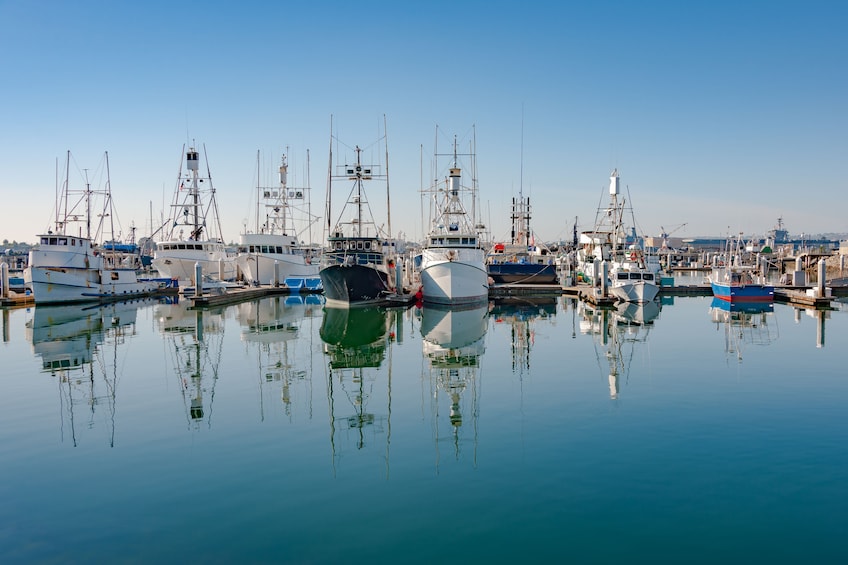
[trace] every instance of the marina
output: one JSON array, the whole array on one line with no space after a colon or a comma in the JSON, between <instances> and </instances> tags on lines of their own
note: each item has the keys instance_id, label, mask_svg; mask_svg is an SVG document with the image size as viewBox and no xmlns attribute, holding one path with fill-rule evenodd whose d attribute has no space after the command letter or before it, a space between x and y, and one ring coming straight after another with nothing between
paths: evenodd
<instances>
[{"instance_id":1,"label":"marina","mask_svg":"<svg viewBox=\"0 0 848 565\"><path fill-rule=\"evenodd\" d=\"M844 552L839 535L848 497L846 478L844 350L848 328L845 299L834 299L829 310L779 303L740 308L709 296L661 294L656 302L598 306L569 294L501 297L480 305L334 308L320 295L246 288L237 303L201 304L181 294L116 303L3 308L2 315L4 374L0 426L5 472L2 523L17 525L1 544L3 561L32 562L60 556L98 561L129 550L134 560L153 561L189 554L200 560L286 561L337 562L356 551L359 560L379 561L427 538L410 562L431 562L446 554L462 560L519 560L526 550L514 538L533 544L536 557L559 560L565 542L572 560L621 560L657 546L649 531L662 530L664 556L685 561L698 546L706 563L756 547L762 559L839 561ZM454 520L476 524L460 538L440 536L446 507ZM176 525L187 523L205 532L201 545ZM369 519L352 520L348 511L325 511L330 499L334 509L355 508ZM703 547L704 532L733 532ZM417 519L397 520L398 513L414 506ZM362 545L375 528L390 534ZM606 545L612 526L619 544ZM679 279L673 289L687 289L689 280Z\"/></svg>"}]
</instances>

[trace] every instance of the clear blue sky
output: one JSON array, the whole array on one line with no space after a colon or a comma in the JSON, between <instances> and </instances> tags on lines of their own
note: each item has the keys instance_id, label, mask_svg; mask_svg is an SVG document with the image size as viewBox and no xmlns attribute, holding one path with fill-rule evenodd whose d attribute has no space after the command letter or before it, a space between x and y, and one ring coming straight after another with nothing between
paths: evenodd
<instances>
[{"instance_id":1,"label":"clear blue sky","mask_svg":"<svg viewBox=\"0 0 848 565\"><path fill-rule=\"evenodd\" d=\"M522 185L534 205L533 230L546 241L569 236L576 216L582 227L590 227L611 169L618 168L631 196L640 231L649 235L687 223L673 235L687 237L733 233L764 234L782 216L790 233L848 232L845 164L848 145L848 1L707 1L411 2L397 1L228 2L0 0L0 239L32 242L51 222L57 161L70 149L78 166L94 168L109 151L113 195L125 233L132 221L142 229L170 202L184 142L206 145L227 241L236 241L245 218L252 218L257 150L272 163L289 146L295 180L304 181L307 148L314 207L323 206L331 114L339 137L348 144L371 145L385 113L388 125L394 224L411 238L420 236L421 146L427 172L436 124L445 135L465 135L476 126L479 183L484 214L496 239L508 236L510 200Z\"/></svg>"}]
</instances>

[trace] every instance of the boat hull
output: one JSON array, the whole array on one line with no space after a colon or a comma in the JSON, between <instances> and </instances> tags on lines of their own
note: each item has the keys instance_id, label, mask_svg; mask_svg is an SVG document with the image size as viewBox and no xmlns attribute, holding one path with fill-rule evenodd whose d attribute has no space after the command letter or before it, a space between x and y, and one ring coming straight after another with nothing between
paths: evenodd
<instances>
[{"instance_id":1,"label":"boat hull","mask_svg":"<svg viewBox=\"0 0 848 565\"><path fill-rule=\"evenodd\" d=\"M488 276L495 284L545 284L556 285L560 283L555 265L524 263L490 263L487 267Z\"/></svg>"},{"instance_id":2,"label":"boat hull","mask_svg":"<svg viewBox=\"0 0 848 565\"><path fill-rule=\"evenodd\" d=\"M379 269L374 265L341 264L324 267L319 273L326 300L339 305L350 305L374 303L385 299L387 295L392 293L387 272Z\"/></svg>"},{"instance_id":3,"label":"boat hull","mask_svg":"<svg viewBox=\"0 0 848 565\"><path fill-rule=\"evenodd\" d=\"M642 281L636 281L619 284L614 284L609 290L610 294L621 301L642 304L653 301L657 296L659 292L659 287L653 283Z\"/></svg>"},{"instance_id":4,"label":"boat hull","mask_svg":"<svg viewBox=\"0 0 848 565\"><path fill-rule=\"evenodd\" d=\"M771 285L753 284L735 285L711 282L711 286L714 297L720 300L731 303L758 302L768 303L774 301L774 287Z\"/></svg>"},{"instance_id":5,"label":"boat hull","mask_svg":"<svg viewBox=\"0 0 848 565\"><path fill-rule=\"evenodd\" d=\"M421 272L422 296L424 301L436 304L471 304L483 302L488 300L488 278L484 263L482 250L474 250L479 252L478 257L469 257L467 261L460 253L458 259L452 260L443 258L444 253L441 249L437 252L425 249L423 253ZM463 254L468 254L468 250L463 250Z\"/></svg>"},{"instance_id":6,"label":"boat hull","mask_svg":"<svg viewBox=\"0 0 848 565\"><path fill-rule=\"evenodd\" d=\"M161 287L158 281L139 281L133 269L82 269L55 267L30 267L25 270L25 284L32 290L34 301L38 304L79 302L131 298L150 295Z\"/></svg>"},{"instance_id":7,"label":"boat hull","mask_svg":"<svg viewBox=\"0 0 848 565\"><path fill-rule=\"evenodd\" d=\"M157 253L152 262L152 266L158 271L161 277L185 281L193 281L195 274L195 264L200 263L203 275L222 280L234 280L236 273L236 264L234 258L226 254L189 251L185 253L174 252L164 253Z\"/></svg>"},{"instance_id":8,"label":"boat hull","mask_svg":"<svg viewBox=\"0 0 848 565\"><path fill-rule=\"evenodd\" d=\"M318 277L319 265L307 264L304 256L299 254L267 254L243 253L238 256L236 260L237 265L246 281L258 284L268 285L277 283L283 284L287 278L299 278L306 279Z\"/></svg>"}]
</instances>

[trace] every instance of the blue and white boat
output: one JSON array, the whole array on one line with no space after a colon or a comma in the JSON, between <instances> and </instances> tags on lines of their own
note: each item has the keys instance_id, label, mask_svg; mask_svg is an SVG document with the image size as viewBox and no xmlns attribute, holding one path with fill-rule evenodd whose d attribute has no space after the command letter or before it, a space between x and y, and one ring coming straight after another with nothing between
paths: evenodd
<instances>
[{"instance_id":1,"label":"blue and white boat","mask_svg":"<svg viewBox=\"0 0 848 565\"><path fill-rule=\"evenodd\" d=\"M732 303L741 302L758 302L769 303L774 301L774 286L765 282L758 272L754 264L749 261L743 261L742 256L743 247L741 235L735 242L728 241L726 252L723 256L718 258L708 278L712 289L713 296L720 300Z\"/></svg>"},{"instance_id":2,"label":"blue and white boat","mask_svg":"<svg viewBox=\"0 0 848 565\"><path fill-rule=\"evenodd\" d=\"M774 299L774 286L761 282L757 276L753 267L749 266L732 266L728 267L717 267L713 269L709 277L713 295L717 299L730 303L745 302L756 302L771 303Z\"/></svg>"}]
</instances>

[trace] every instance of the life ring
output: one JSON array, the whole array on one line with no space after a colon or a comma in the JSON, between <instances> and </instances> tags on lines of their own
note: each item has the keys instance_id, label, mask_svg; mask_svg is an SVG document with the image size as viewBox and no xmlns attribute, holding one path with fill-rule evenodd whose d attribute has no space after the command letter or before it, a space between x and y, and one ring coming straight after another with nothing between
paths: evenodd
<instances>
[{"instance_id":1,"label":"life ring","mask_svg":"<svg viewBox=\"0 0 848 565\"><path fill-rule=\"evenodd\" d=\"M635 250L631 250L629 257L630 260L632 261L636 261L637 259L637 254Z\"/></svg>"}]
</instances>

